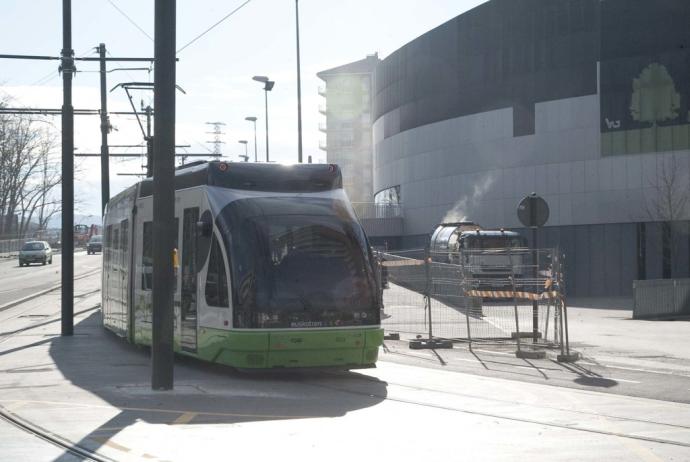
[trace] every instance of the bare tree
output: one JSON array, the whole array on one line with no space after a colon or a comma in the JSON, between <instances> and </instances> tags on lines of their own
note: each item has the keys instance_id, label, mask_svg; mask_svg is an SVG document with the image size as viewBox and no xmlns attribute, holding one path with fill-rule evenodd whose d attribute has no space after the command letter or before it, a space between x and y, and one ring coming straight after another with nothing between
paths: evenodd
<instances>
[{"instance_id":1,"label":"bare tree","mask_svg":"<svg viewBox=\"0 0 690 462\"><path fill-rule=\"evenodd\" d=\"M657 175L650 180L652 192L646 203L646 212L651 220L661 222L662 238L661 244L662 260L662 274L664 278L672 278L672 257L679 254L679 243L677 239L673 239L673 229L678 222L687 218L688 204L690 197L690 184L688 176L690 172L679 168L676 157L672 156L669 160L662 160L660 169L657 169Z\"/></svg>"},{"instance_id":2,"label":"bare tree","mask_svg":"<svg viewBox=\"0 0 690 462\"><path fill-rule=\"evenodd\" d=\"M646 211L650 219L654 221L669 222L674 222L686 218L686 214L689 198L690 200L690 186L688 183L688 172L684 172L680 170L675 156L672 156L669 161L661 161L661 170L657 170L657 175L650 180L650 186L653 192L649 198L646 205Z\"/></svg>"},{"instance_id":3,"label":"bare tree","mask_svg":"<svg viewBox=\"0 0 690 462\"><path fill-rule=\"evenodd\" d=\"M35 120L23 115L10 115L0 114L0 218L0 235L11 237L22 237L36 225L33 220L38 217L38 226L44 225L48 218L59 211L60 202L55 195L56 186L62 182L59 166L52 159L51 155L55 145L54 140L47 129L38 125ZM1 101L0 106L5 104Z\"/></svg>"}]
</instances>

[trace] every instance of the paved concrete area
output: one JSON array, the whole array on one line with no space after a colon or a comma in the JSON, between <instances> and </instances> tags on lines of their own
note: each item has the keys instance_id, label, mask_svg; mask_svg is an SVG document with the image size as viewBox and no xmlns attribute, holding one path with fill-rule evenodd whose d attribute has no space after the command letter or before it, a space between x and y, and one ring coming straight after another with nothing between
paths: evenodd
<instances>
[{"instance_id":1,"label":"paved concrete area","mask_svg":"<svg viewBox=\"0 0 690 462\"><path fill-rule=\"evenodd\" d=\"M683 371L690 374L690 320L662 321L632 320L632 302L628 299L609 299L606 304L602 303L591 304L584 300L573 300L574 305L569 311L570 331L574 346L586 356L605 362L634 366L641 369L649 368L673 371Z\"/></svg>"},{"instance_id":2,"label":"paved concrete area","mask_svg":"<svg viewBox=\"0 0 690 462\"><path fill-rule=\"evenodd\" d=\"M61 255L56 253L53 257L53 263L43 266L39 264L34 264L20 268L16 258L0 259L0 307L6 304L32 294L52 287L60 283L61 273ZM77 251L74 258L75 277L98 270L101 266L101 254L93 255L87 255L85 251Z\"/></svg>"},{"instance_id":3,"label":"paved concrete area","mask_svg":"<svg viewBox=\"0 0 690 462\"><path fill-rule=\"evenodd\" d=\"M98 276L76 281L77 324L73 338L59 337L59 293L52 293L0 313L0 406L76 444L116 460L219 460L231 457L290 460L353 460L441 458L448 460L513 460L526 457L532 460L644 460L690 460L690 404L598 392L609 377L586 380L577 389L563 386L566 382L552 366L505 362L497 352L461 351L451 363L479 365L464 373L441 363L433 352L413 352L429 358L407 358L388 345L378 368L356 372L317 372L249 375L191 360L176 361L176 389L171 392L151 392L149 385L149 352L125 343L100 327ZM0 460L73 460L70 454L55 455L51 448L38 449L30 443L0 447ZM16 429L0 425L0 441L22 441ZM476 371L486 367L506 370L512 380Z\"/></svg>"}]
</instances>

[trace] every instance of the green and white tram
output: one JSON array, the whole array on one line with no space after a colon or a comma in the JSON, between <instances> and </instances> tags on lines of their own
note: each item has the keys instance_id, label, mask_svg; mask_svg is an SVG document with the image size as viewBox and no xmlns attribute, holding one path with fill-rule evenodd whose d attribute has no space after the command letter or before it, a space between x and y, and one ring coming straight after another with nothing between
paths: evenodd
<instances>
[{"instance_id":1,"label":"green and white tram","mask_svg":"<svg viewBox=\"0 0 690 462\"><path fill-rule=\"evenodd\" d=\"M215 161L179 168L175 178L175 238L178 263L174 293L174 348L177 353L240 368L335 367L352 368L371 367L376 361L384 333L380 327L380 299L374 260L365 235L342 188L341 172L336 165L295 165L228 163ZM125 190L110 200L104 222L103 295L102 306L104 327L136 344L150 346L152 320L153 202L150 178Z\"/></svg>"}]
</instances>

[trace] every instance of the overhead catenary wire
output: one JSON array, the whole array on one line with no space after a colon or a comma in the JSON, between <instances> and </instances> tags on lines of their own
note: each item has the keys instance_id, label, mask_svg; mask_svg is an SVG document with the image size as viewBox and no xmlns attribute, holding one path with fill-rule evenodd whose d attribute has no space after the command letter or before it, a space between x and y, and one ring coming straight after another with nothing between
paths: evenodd
<instances>
[{"instance_id":1,"label":"overhead catenary wire","mask_svg":"<svg viewBox=\"0 0 690 462\"><path fill-rule=\"evenodd\" d=\"M179 53L198 40L230 17L232 16L253 0L244 0L246 1L224 16L219 20L176 51L176 53ZM149 34L111 0L105 0L114 8L136 28L150 40L153 42L154 40Z\"/></svg>"},{"instance_id":2,"label":"overhead catenary wire","mask_svg":"<svg viewBox=\"0 0 690 462\"><path fill-rule=\"evenodd\" d=\"M59 72L56 70L51 70L49 73L33 82L28 86L40 86L44 85L53 80L59 76ZM89 54L93 54L93 48L89 47L87 50L78 55L78 57L84 57Z\"/></svg>"},{"instance_id":3,"label":"overhead catenary wire","mask_svg":"<svg viewBox=\"0 0 690 462\"><path fill-rule=\"evenodd\" d=\"M141 27L122 10L111 0L105 0L109 3L123 16L136 28L143 34L152 42L155 40Z\"/></svg>"},{"instance_id":4,"label":"overhead catenary wire","mask_svg":"<svg viewBox=\"0 0 690 462\"><path fill-rule=\"evenodd\" d=\"M212 25L176 51L176 54L179 53L185 49L198 40L227 19L232 16L245 6L253 0L247 0L237 7L218 21Z\"/></svg>"}]
</instances>

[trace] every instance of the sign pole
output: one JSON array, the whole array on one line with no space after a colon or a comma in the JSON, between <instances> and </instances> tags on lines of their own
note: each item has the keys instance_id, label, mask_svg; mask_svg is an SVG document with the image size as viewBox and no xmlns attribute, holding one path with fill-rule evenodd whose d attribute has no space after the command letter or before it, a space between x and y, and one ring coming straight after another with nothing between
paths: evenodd
<instances>
[{"instance_id":1,"label":"sign pole","mask_svg":"<svg viewBox=\"0 0 690 462\"><path fill-rule=\"evenodd\" d=\"M533 265L532 277L533 281L529 286L535 294L539 294L540 289L539 284L539 255L538 228L543 226L548 221L549 215L549 207L545 200L533 193L523 199L518 206L517 212L520 222L527 228L532 229L532 243ZM539 337L539 300L533 300L532 305L532 312L533 328L532 330L533 344L537 344ZM516 355L524 358L529 357L535 359L538 357L543 357L544 352L518 350Z\"/></svg>"},{"instance_id":2,"label":"sign pole","mask_svg":"<svg viewBox=\"0 0 690 462\"><path fill-rule=\"evenodd\" d=\"M538 294L538 287L537 287L539 263L538 229L536 225L537 221L536 212L536 194L533 193L530 199L532 205L530 208L530 215L532 226L533 258L534 258L533 277L535 286L533 291ZM533 321L533 343L538 343L538 323L538 301L533 299L533 311L532 315Z\"/></svg>"}]
</instances>

